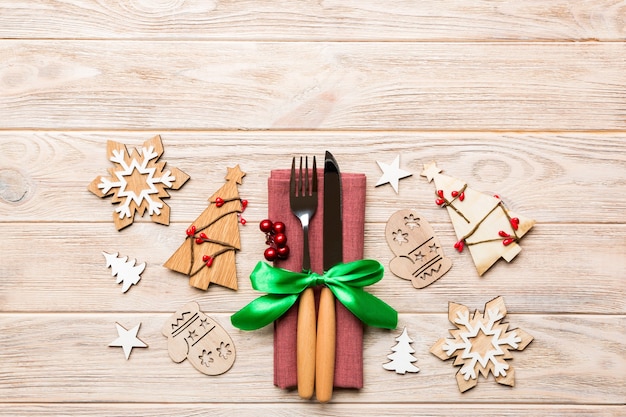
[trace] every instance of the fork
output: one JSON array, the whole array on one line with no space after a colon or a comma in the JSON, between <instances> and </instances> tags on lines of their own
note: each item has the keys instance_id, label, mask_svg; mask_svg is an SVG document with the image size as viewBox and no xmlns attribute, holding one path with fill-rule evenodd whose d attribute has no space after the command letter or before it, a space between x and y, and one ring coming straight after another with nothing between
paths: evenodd
<instances>
[{"instance_id":1,"label":"fork","mask_svg":"<svg viewBox=\"0 0 626 417\"><path fill-rule=\"evenodd\" d=\"M313 396L315 376L316 338L316 319L314 293L312 288L307 288L301 293L298 310L297 335L297 379L299 396L304 399L309 399ZM303 236L303 258L302 267L303 271L310 271L311 265L309 243L309 223L317 208L318 186L316 160L313 156L312 174L309 180L308 157L305 158L304 173L301 156L298 174L296 176L296 157L292 161L289 198L291 211L299 220L302 226Z\"/></svg>"}]
</instances>

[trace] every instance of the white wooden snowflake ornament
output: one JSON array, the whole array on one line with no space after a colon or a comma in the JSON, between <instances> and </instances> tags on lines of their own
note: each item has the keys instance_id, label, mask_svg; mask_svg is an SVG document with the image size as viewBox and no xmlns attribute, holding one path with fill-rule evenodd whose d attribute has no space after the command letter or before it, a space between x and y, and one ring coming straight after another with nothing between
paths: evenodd
<instances>
[{"instance_id":1,"label":"white wooden snowflake ornament","mask_svg":"<svg viewBox=\"0 0 626 417\"><path fill-rule=\"evenodd\" d=\"M126 329L118 323L116 323L116 326L118 334L118 338L109 344L110 347L122 347L124 353L127 361L128 360L133 348L136 347L142 348L146 348L149 346L142 341L137 337L137 336L141 323L138 324L130 330Z\"/></svg>"},{"instance_id":2,"label":"white wooden snowflake ornament","mask_svg":"<svg viewBox=\"0 0 626 417\"><path fill-rule=\"evenodd\" d=\"M405 326L402 334L395 339L398 343L391 348L394 353L387 356L390 361L382 365L384 369L394 371L398 374L405 374L406 372L415 373L419 372L420 369L412 364L418 360L412 355L415 351L410 345L413 341L408 335L406 327Z\"/></svg>"},{"instance_id":3,"label":"white wooden snowflake ornament","mask_svg":"<svg viewBox=\"0 0 626 417\"><path fill-rule=\"evenodd\" d=\"M128 257L119 257L117 252L113 254L102 252L106 260L106 266L111 268L112 276L117 276L116 283L118 284L122 283L122 292L125 293L129 290L132 285L136 285L141 278L140 275L144 270L146 266L146 262L135 265L136 260L128 260Z\"/></svg>"},{"instance_id":4,"label":"white wooden snowflake ornament","mask_svg":"<svg viewBox=\"0 0 626 417\"><path fill-rule=\"evenodd\" d=\"M468 308L460 304L449 302L448 320L458 328L449 331L453 338L441 338L431 347L430 352L442 360L454 359L454 366L462 366L455 376L460 391L464 392L477 385L479 372L483 377L493 374L497 383L514 387L514 369L505 361L512 358L510 350L524 350L533 339L531 335L520 329L509 329L508 323L502 323L507 312L502 297L498 297L486 303L483 315L478 313L477 309L471 316Z\"/></svg>"},{"instance_id":5,"label":"white wooden snowflake ornament","mask_svg":"<svg viewBox=\"0 0 626 417\"><path fill-rule=\"evenodd\" d=\"M114 141L107 141L107 154L110 161L114 163L115 167L109 169L109 177L99 176L90 183L88 190L101 198L112 196L112 203L119 205L114 209L113 217L116 228L120 230L132 224L136 212L141 216L147 211L153 222L169 226L170 208L161 200L170 196L166 189L180 189L190 177L178 168L165 169L166 162L157 162L164 151L160 136L157 135L143 144L141 148L134 149L129 152L125 145Z\"/></svg>"},{"instance_id":6,"label":"white wooden snowflake ornament","mask_svg":"<svg viewBox=\"0 0 626 417\"><path fill-rule=\"evenodd\" d=\"M400 155L397 155L393 162L390 164L383 163L379 161L376 162L380 168L383 172L383 174L380 178L376 184L376 187L389 183L398 195L398 190L399 180L408 177L413 174L404 170L399 167L400 161Z\"/></svg>"}]
</instances>

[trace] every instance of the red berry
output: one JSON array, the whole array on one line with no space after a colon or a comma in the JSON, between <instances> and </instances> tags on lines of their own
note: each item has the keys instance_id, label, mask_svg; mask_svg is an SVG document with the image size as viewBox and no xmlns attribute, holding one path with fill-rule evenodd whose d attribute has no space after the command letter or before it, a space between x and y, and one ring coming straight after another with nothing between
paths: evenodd
<instances>
[{"instance_id":1,"label":"red berry","mask_svg":"<svg viewBox=\"0 0 626 417\"><path fill-rule=\"evenodd\" d=\"M452 191L451 193L452 197L456 198L459 194L459 192L457 191Z\"/></svg>"},{"instance_id":2,"label":"red berry","mask_svg":"<svg viewBox=\"0 0 626 417\"><path fill-rule=\"evenodd\" d=\"M207 235L203 232L199 234L199 237L202 239L208 239Z\"/></svg>"},{"instance_id":3,"label":"red berry","mask_svg":"<svg viewBox=\"0 0 626 417\"><path fill-rule=\"evenodd\" d=\"M463 240L459 240L454 244L454 248L458 250L458 252L462 252L464 248L464 242Z\"/></svg>"},{"instance_id":4,"label":"red berry","mask_svg":"<svg viewBox=\"0 0 626 417\"><path fill-rule=\"evenodd\" d=\"M510 221L511 225L514 230L518 230L519 224L519 219L515 217L513 218L511 218Z\"/></svg>"},{"instance_id":5,"label":"red berry","mask_svg":"<svg viewBox=\"0 0 626 417\"><path fill-rule=\"evenodd\" d=\"M462 202L463 200L464 202L465 196L464 192L461 192L459 196L459 200Z\"/></svg>"},{"instance_id":6,"label":"red berry","mask_svg":"<svg viewBox=\"0 0 626 417\"><path fill-rule=\"evenodd\" d=\"M271 246L264 251L264 256L266 260L270 261L270 262L275 260L277 257L277 250Z\"/></svg>"},{"instance_id":7,"label":"red berry","mask_svg":"<svg viewBox=\"0 0 626 417\"><path fill-rule=\"evenodd\" d=\"M275 222L273 225L272 230L277 234L281 233L285 233L286 227L284 223L282 222Z\"/></svg>"},{"instance_id":8,"label":"red berry","mask_svg":"<svg viewBox=\"0 0 626 417\"><path fill-rule=\"evenodd\" d=\"M290 251L289 246L285 245L286 246L280 247L277 250L277 255L279 259L286 259L288 256Z\"/></svg>"},{"instance_id":9,"label":"red berry","mask_svg":"<svg viewBox=\"0 0 626 417\"><path fill-rule=\"evenodd\" d=\"M246 225L247 221L243 218L240 218L240 222L242 225Z\"/></svg>"},{"instance_id":10,"label":"red berry","mask_svg":"<svg viewBox=\"0 0 626 417\"><path fill-rule=\"evenodd\" d=\"M206 265L207 267L211 267L213 263L214 259L214 258L209 256L207 262L206 260Z\"/></svg>"},{"instance_id":11,"label":"red berry","mask_svg":"<svg viewBox=\"0 0 626 417\"><path fill-rule=\"evenodd\" d=\"M277 233L274 237L274 242L278 248L286 245L287 241L287 237L286 236L284 233Z\"/></svg>"},{"instance_id":12,"label":"red berry","mask_svg":"<svg viewBox=\"0 0 626 417\"><path fill-rule=\"evenodd\" d=\"M516 240L512 238L507 238L502 241L503 245L507 246L514 242Z\"/></svg>"},{"instance_id":13,"label":"red berry","mask_svg":"<svg viewBox=\"0 0 626 417\"><path fill-rule=\"evenodd\" d=\"M197 243L195 244L201 244L205 241L201 238L196 238L195 242Z\"/></svg>"},{"instance_id":14,"label":"red berry","mask_svg":"<svg viewBox=\"0 0 626 417\"><path fill-rule=\"evenodd\" d=\"M437 190L437 195L441 198L443 198L444 194L443 190Z\"/></svg>"},{"instance_id":15,"label":"red berry","mask_svg":"<svg viewBox=\"0 0 626 417\"><path fill-rule=\"evenodd\" d=\"M202 255L204 256L202 258L203 262L207 262L209 260L210 256L206 255Z\"/></svg>"},{"instance_id":16,"label":"red berry","mask_svg":"<svg viewBox=\"0 0 626 417\"><path fill-rule=\"evenodd\" d=\"M188 236L192 236L194 235L196 231L196 227L193 225L186 230L187 237Z\"/></svg>"},{"instance_id":17,"label":"red berry","mask_svg":"<svg viewBox=\"0 0 626 417\"><path fill-rule=\"evenodd\" d=\"M510 237L510 235L504 231L502 230L501 229L498 233L500 237Z\"/></svg>"},{"instance_id":18,"label":"red berry","mask_svg":"<svg viewBox=\"0 0 626 417\"><path fill-rule=\"evenodd\" d=\"M221 197L217 197L215 201L216 206L218 207L222 207L224 203L224 201Z\"/></svg>"},{"instance_id":19,"label":"red berry","mask_svg":"<svg viewBox=\"0 0 626 417\"><path fill-rule=\"evenodd\" d=\"M260 230L265 233L269 233L272 229L273 224L269 219L265 219L261 221L259 225Z\"/></svg>"},{"instance_id":20,"label":"red berry","mask_svg":"<svg viewBox=\"0 0 626 417\"><path fill-rule=\"evenodd\" d=\"M242 211L246 209L248 205L248 200L244 200L246 199L242 200L241 201L242 207Z\"/></svg>"},{"instance_id":21,"label":"red berry","mask_svg":"<svg viewBox=\"0 0 626 417\"><path fill-rule=\"evenodd\" d=\"M441 206L442 205L445 203L445 200L441 198L440 198L435 201L437 205Z\"/></svg>"}]
</instances>

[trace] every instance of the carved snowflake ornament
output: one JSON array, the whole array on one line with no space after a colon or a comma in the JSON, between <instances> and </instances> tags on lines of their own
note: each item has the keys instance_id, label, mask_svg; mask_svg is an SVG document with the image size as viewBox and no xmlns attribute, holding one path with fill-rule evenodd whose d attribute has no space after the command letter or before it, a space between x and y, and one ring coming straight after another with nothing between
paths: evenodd
<instances>
[{"instance_id":1,"label":"carved snowflake ornament","mask_svg":"<svg viewBox=\"0 0 626 417\"><path fill-rule=\"evenodd\" d=\"M471 316L468 307L454 303L449 303L448 319L458 328L450 330L453 339L442 338L436 342L429 351L444 361L455 357L454 366L461 366L456 376L458 386L460 391L465 392L478 384L478 373L485 377L492 373L498 383L514 387L514 369L505 361L512 358L510 350L523 350L533 340L532 336L520 329L509 329L509 324L502 322L507 312L502 297L498 297L486 303L484 313L479 315L477 310Z\"/></svg>"},{"instance_id":2,"label":"carved snowflake ornament","mask_svg":"<svg viewBox=\"0 0 626 417\"><path fill-rule=\"evenodd\" d=\"M110 161L114 163L115 167L109 169L110 177L99 176L89 185L88 190L99 197L103 198L113 195L112 204L118 204L113 214L114 222L118 231L132 224L136 211L141 216L147 211L153 222L169 226L170 207L161 200L170 196L166 189L180 189L190 177L177 168L165 169L166 162L157 162L164 151L160 136L157 135L143 144L141 148L135 149L129 152L125 145L114 141L107 141L107 154Z\"/></svg>"}]
</instances>

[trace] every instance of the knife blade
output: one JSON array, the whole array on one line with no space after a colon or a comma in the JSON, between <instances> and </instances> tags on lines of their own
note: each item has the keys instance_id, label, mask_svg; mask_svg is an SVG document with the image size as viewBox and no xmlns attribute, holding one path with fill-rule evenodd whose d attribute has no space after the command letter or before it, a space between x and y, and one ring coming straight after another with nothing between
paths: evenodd
<instances>
[{"instance_id":1,"label":"knife blade","mask_svg":"<svg viewBox=\"0 0 626 417\"><path fill-rule=\"evenodd\" d=\"M341 176L338 165L334 157L330 152L326 151L324 167L324 200L323 237L323 262L324 272L343 260L342 191ZM319 402L328 402L332 398L334 378L335 360L336 330L335 303L334 297L328 286L321 289L319 305L317 332L316 361L316 396Z\"/></svg>"}]
</instances>

